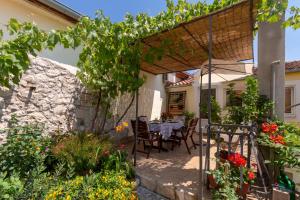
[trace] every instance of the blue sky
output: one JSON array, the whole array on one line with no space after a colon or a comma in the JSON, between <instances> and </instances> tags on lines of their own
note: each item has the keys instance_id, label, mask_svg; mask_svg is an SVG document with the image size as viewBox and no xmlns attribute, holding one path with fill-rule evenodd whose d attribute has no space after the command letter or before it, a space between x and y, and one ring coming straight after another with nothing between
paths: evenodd
<instances>
[{"instance_id":1,"label":"blue sky","mask_svg":"<svg viewBox=\"0 0 300 200\"><path fill-rule=\"evenodd\" d=\"M95 12L100 9L103 10L104 14L110 17L113 22L121 21L126 13L130 13L134 15L140 12L145 12L150 15L154 15L166 8L165 0L57 0L60 2L79 12L84 15L87 15L91 17L95 17ZM289 28L286 31L286 60L289 61L296 60L300 60L300 30L295 31ZM294 5L300 8L300 0L290 0L290 5ZM255 63L257 59L257 38L254 42L255 50ZM195 2L198 0L190 0L190 2Z\"/></svg>"}]
</instances>

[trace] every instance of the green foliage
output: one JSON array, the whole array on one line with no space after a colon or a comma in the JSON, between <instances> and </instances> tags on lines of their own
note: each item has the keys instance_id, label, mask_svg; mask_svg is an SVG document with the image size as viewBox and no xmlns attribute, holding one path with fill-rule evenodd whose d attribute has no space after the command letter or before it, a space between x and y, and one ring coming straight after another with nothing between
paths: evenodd
<instances>
[{"instance_id":1,"label":"green foliage","mask_svg":"<svg viewBox=\"0 0 300 200\"><path fill-rule=\"evenodd\" d=\"M121 149L119 149L114 151L109 155L107 156L102 158L103 165L103 169L105 170L109 170L119 172L123 171L128 179L132 179L136 176L135 175L132 164L131 163L127 161L127 152Z\"/></svg>"},{"instance_id":2,"label":"green foliage","mask_svg":"<svg viewBox=\"0 0 300 200\"><path fill-rule=\"evenodd\" d=\"M185 111L183 114L183 115L185 118L185 123L184 121L186 128L188 125L188 124L192 118L193 119L195 117L195 113L193 112Z\"/></svg>"},{"instance_id":3,"label":"green foliage","mask_svg":"<svg viewBox=\"0 0 300 200\"><path fill-rule=\"evenodd\" d=\"M160 58L166 53L173 54L172 41L168 40L162 41L161 47L155 48L150 48L145 57L141 57L142 38L164 30L172 28L180 23L189 21L196 17L202 16L231 5L241 0L214 0L212 4L200 1L194 3L190 3L185 0L179 0L176 5L172 0L166 0L167 10L159 13L158 15L152 17L144 13L139 14L135 17L131 15L127 14L123 22L113 23L99 11L95 19L91 19L87 17L83 17L77 25L65 31L53 31L47 34L43 31L39 30L36 26L29 23L20 23L13 19L9 22L8 27L10 34L15 35L14 39L6 41L1 40L0 47L0 63L2 71L0 78L1 85L8 87L11 82L18 83L23 72L28 68L29 62L28 52L33 55L45 48L53 49L59 42L66 48L75 48L81 45L83 47L78 65L81 69L79 76L83 83L90 88L97 91L104 90L107 98L113 98L120 93L129 92L139 87L144 80L137 77L141 58L151 63ZM261 0L259 6L257 19L259 22L264 21L275 22L279 20L284 11L288 6L288 0L281 1L267 0ZM295 29L299 28L299 8L293 6L290 11L291 15L284 24L284 26L290 26ZM189 50L184 47L184 43L182 43L182 53ZM4 32L0 30L0 40Z\"/></svg>"},{"instance_id":4,"label":"green foliage","mask_svg":"<svg viewBox=\"0 0 300 200\"><path fill-rule=\"evenodd\" d=\"M7 178L6 179L7 175L2 173L0 175L0 199L5 200L13 200L23 192L24 188L24 184L20 179L18 175L14 174Z\"/></svg>"},{"instance_id":5,"label":"green foliage","mask_svg":"<svg viewBox=\"0 0 300 200\"><path fill-rule=\"evenodd\" d=\"M85 177L79 176L73 179L65 181L60 182L55 186L49 189L45 199L49 200L53 200L68 199L66 200L74 199L78 199L79 196L81 200L82 199L96 200L104 199L102 200L110 199L123 200L130 199L134 200L138 198L136 196L133 192L134 187L134 183L129 182L123 174L111 172L107 172L105 173L95 173Z\"/></svg>"},{"instance_id":6,"label":"green foliage","mask_svg":"<svg viewBox=\"0 0 300 200\"><path fill-rule=\"evenodd\" d=\"M221 122L221 108L217 101L216 102L216 98L212 96L211 99L211 118L212 122L217 123ZM202 104L200 107L200 111L203 116L201 117L208 118L208 105L206 104Z\"/></svg>"},{"instance_id":7,"label":"green foliage","mask_svg":"<svg viewBox=\"0 0 300 200\"><path fill-rule=\"evenodd\" d=\"M271 133L266 133L262 131L257 139L258 143L262 145L271 149L274 153L275 154L273 159L266 161L282 169L285 167L289 167L291 168L296 167L300 167L300 128L294 125L290 124L284 122L279 120L275 120L275 121L271 123L278 125L278 130L275 131ZM269 139L273 136L278 135L282 137L283 141L284 142L280 143L275 142L271 139Z\"/></svg>"},{"instance_id":8,"label":"green foliage","mask_svg":"<svg viewBox=\"0 0 300 200\"><path fill-rule=\"evenodd\" d=\"M213 199L218 200L238 200L238 196L236 194L236 189L238 185L237 183L239 179L232 175L230 164L227 162L224 163L218 162L219 164L218 168L214 170L208 172L208 174L212 175L217 183L218 187L213 190Z\"/></svg>"},{"instance_id":9,"label":"green foliage","mask_svg":"<svg viewBox=\"0 0 300 200\"><path fill-rule=\"evenodd\" d=\"M273 103L268 99L264 96L259 96L258 81L254 77L250 76L246 78L246 90L242 94L240 98L241 102L241 105L233 104L227 107L228 113L224 120L226 124L238 124L252 122L262 122L265 117L269 116L271 111L273 107ZM233 89L233 85L229 85L229 94L230 102L234 102L239 98Z\"/></svg>"},{"instance_id":10,"label":"green foliage","mask_svg":"<svg viewBox=\"0 0 300 200\"><path fill-rule=\"evenodd\" d=\"M62 139L53 147L52 152L54 156L61 162L67 164L65 165L73 166L76 174L86 175L92 171L100 171L102 157L109 153L111 150L112 144L107 140L102 140L92 134L78 133L77 134L68 136Z\"/></svg>"},{"instance_id":11,"label":"green foliage","mask_svg":"<svg viewBox=\"0 0 300 200\"><path fill-rule=\"evenodd\" d=\"M2 172L6 172L8 176L14 173L14 172L18 173L21 177L25 177L30 175L31 170L36 168L37 164L42 158L43 156L47 156L49 152L50 140L42 136L42 129L41 125L37 124L30 124L20 125L14 117L11 121L11 128L4 130L4 133L7 134L7 142L1 145L0 146L0 168Z\"/></svg>"},{"instance_id":12,"label":"green foliage","mask_svg":"<svg viewBox=\"0 0 300 200\"><path fill-rule=\"evenodd\" d=\"M37 124L29 124L21 125L14 116L10 121L10 128L4 130L7 135L7 139L6 143L0 145L0 165L1 169L0 178L0 199L123 199L136 199L134 192L134 185L129 180L133 180L134 174L132 166L127 160L127 155L122 144L118 149L112 148L112 144L106 139L100 139L91 134L79 133L75 135L65 136L57 139L55 144L47 138L42 136L43 130L41 126ZM49 157L54 161L49 168Z\"/></svg>"},{"instance_id":13,"label":"green foliage","mask_svg":"<svg viewBox=\"0 0 300 200\"><path fill-rule=\"evenodd\" d=\"M28 67L30 63L29 54L35 56L37 52L41 51L44 47L44 43L47 39L47 34L43 31L40 30L37 26L30 23L20 23L15 19L11 19L8 24L8 30L9 34L13 36L11 40L6 41L2 40L3 31L0 32L0 67L1 71L0 76L0 85L3 86L8 87L12 84L18 84L22 75Z\"/></svg>"}]
</instances>

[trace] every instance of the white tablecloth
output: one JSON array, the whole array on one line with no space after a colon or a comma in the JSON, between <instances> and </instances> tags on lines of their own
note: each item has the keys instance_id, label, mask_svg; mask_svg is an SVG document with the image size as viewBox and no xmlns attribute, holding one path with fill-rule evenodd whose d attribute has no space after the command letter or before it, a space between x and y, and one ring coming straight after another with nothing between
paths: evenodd
<instances>
[{"instance_id":1,"label":"white tablecloth","mask_svg":"<svg viewBox=\"0 0 300 200\"><path fill-rule=\"evenodd\" d=\"M183 122L166 122L162 123L150 123L149 126L149 130L155 132L160 132L162 136L163 139L168 139L171 135L173 131L181 128L184 126Z\"/></svg>"}]
</instances>

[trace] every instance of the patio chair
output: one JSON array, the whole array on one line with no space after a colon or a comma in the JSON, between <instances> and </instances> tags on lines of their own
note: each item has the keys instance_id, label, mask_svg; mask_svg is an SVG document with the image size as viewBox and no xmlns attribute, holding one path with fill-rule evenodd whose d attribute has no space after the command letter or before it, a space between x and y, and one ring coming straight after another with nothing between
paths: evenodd
<instances>
[{"instance_id":1,"label":"patio chair","mask_svg":"<svg viewBox=\"0 0 300 200\"><path fill-rule=\"evenodd\" d=\"M143 153L147 154L147 158L149 158L150 153L152 149L154 146L154 142L158 142L158 146L155 146L158 150L160 154L160 149L161 145L160 144L161 140L160 136L158 132L151 132L148 130L148 126L146 122L144 121L139 120L138 122L138 126L137 133L136 132L136 120L131 120L131 124L132 126L133 132L136 136L138 141L143 141L143 144L144 150L137 150L137 152ZM149 146L148 151L145 151L147 146L146 147L146 143L149 143L148 148ZM134 143L134 145L132 150L132 154L133 154L136 147Z\"/></svg>"},{"instance_id":2,"label":"patio chair","mask_svg":"<svg viewBox=\"0 0 300 200\"><path fill-rule=\"evenodd\" d=\"M183 128L183 129L176 131L181 133L181 136L178 136L176 133L176 138L180 140L179 144L180 142L181 144L181 140L183 140L187 149L188 153L191 154L190 148L187 143L188 138L190 137L194 148L196 149L196 146L192 136L193 136L194 131L195 132L198 121L198 118L193 118L195 119L192 119L189 123L187 128Z\"/></svg>"}]
</instances>

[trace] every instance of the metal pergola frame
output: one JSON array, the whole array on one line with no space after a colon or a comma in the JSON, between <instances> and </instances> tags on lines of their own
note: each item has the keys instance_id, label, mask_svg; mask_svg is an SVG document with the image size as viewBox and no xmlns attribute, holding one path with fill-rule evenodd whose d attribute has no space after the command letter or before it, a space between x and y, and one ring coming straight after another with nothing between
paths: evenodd
<instances>
[{"instance_id":1,"label":"metal pergola frame","mask_svg":"<svg viewBox=\"0 0 300 200\"><path fill-rule=\"evenodd\" d=\"M231 64L212 64L213 52L213 15L209 15L209 24L208 41L208 45L207 50L208 58L207 73L203 73L202 68L200 73L201 80L199 90L200 90L199 95L199 153L199 193L198 197L202 200L203 198L203 186L206 182L204 178L203 167L203 158L202 160L203 148L203 134L201 120L201 114L200 110L201 102L201 96L203 88L202 77L208 73L208 117L207 138L205 166L204 169L209 170L210 162L210 151L211 129L211 125L213 125L211 119L211 96L212 82L211 78L212 72L212 68L221 69L230 71L234 72L245 73L240 71L233 70L215 66L220 65L233 65ZM136 123L139 119L139 91L138 88L135 95L136 97L136 114L135 112ZM134 166L136 166L137 158L136 160L137 144L137 137L134 133L135 148L134 149ZM248 0L250 3L250 14L252 19L253 0ZM151 63L158 68L167 69L155 63ZM137 122L135 127L135 133L138 133L138 123ZM253 21L251 21L252 32L253 30ZM143 41L144 44L150 46L150 45ZM177 71L169 71L172 73ZM152 74L154 73L148 72ZM252 40L253 42L253 37ZM207 47L202 47L205 48ZM253 49L252 52L253 54ZM143 70L146 71L148 70Z\"/></svg>"}]
</instances>

